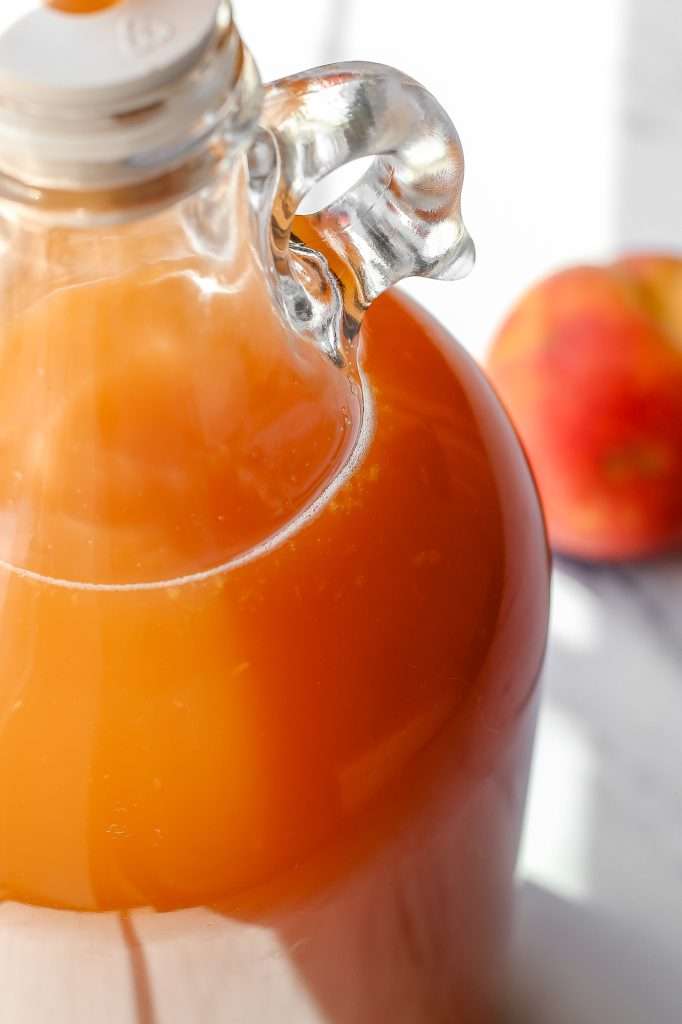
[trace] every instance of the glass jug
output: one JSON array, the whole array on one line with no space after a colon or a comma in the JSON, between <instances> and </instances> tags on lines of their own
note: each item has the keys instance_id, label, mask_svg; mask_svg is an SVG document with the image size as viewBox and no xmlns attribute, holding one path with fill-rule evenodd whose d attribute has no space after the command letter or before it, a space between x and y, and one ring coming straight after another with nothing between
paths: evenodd
<instances>
[{"instance_id":1,"label":"glass jug","mask_svg":"<svg viewBox=\"0 0 682 1024\"><path fill-rule=\"evenodd\" d=\"M226 3L215 0L57 0L12 5L0 15L0 645L0 1011L11 1022L105 1021L391 1024L484 1019L500 976L546 628L548 568L541 514L524 456L496 399L472 362L421 309L388 288L411 274L454 279L470 268L472 248L459 216L463 157L454 127L436 101L413 80L382 66L344 63L262 86ZM317 215L297 216L298 206L316 182L358 156L375 158L357 185Z\"/></svg>"}]
</instances>

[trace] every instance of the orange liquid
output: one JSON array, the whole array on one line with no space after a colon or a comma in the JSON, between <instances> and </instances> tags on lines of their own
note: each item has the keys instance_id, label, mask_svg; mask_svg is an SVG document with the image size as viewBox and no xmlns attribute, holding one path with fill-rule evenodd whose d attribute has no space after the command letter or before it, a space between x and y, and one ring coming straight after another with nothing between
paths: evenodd
<instances>
[{"instance_id":1,"label":"orange liquid","mask_svg":"<svg viewBox=\"0 0 682 1024\"><path fill-rule=\"evenodd\" d=\"M112 6L121 1L119 0L45 0L47 6L52 7L61 12L79 14L86 14L93 13Z\"/></svg>"},{"instance_id":2,"label":"orange liquid","mask_svg":"<svg viewBox=\"0 0 682 1024\"><path fill-rule=\"evenodd\" d=\"M314 516L268 550L192 581L174 579L220 566L276 534L314 501L347 460L358 435L358 384L306 344L293 345L265 308L247 319L253 289L236 312L233 299L197 284L196 268L168 266L54 293L17 316L4 335L0 355L0 498L4 523L0 557L20 570L0 567L0 885L8 897L52 906L94 910L145 905L165 909L218 901L236 912L259 886L269 901L299 892L307 871L344 874L359 857L379 857L388 837L444 792L464 805L479 779L498 772L523 791L535 687L546 627L547 568L541 521L530 477L511 431L474 366L431 322L396 296L383 298L370 313L361 348L375 415L375 431L358 466ZM490 875L509 888L523 795L494 820L500 838L486 852ZM121 584L155 582L146 589L120 589ZM435 836L446 819L430 819Z\"/></svg>"}]
</instances>

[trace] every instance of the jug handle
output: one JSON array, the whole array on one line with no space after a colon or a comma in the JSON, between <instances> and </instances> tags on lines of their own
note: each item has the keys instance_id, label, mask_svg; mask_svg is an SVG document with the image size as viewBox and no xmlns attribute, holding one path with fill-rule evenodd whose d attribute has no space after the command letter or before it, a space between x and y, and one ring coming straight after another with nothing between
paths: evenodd
<instances>
[{"instance_id":1,"label":"jug handle","mask_svg":"<svg viewBox=\"0 0 682 1024\"><path fill-rule=\"evenodd\" d=\"M262 242L277 297L293 330L313 337L336 362L343 363L345 350L356 338L367 308L385 289L412 275L452 280L465 275L473 264L474 247L463 225L460 208L464 161L458 134L445 111L428 91L404 74L383 65L355 62L327 66L276 81L265 87L261 131L248 156L252 184L268 192ZM367 156L376 157L360 180L339 198L317 214L296 216L300 203L316 183L348 162Z\"/></svg>"}]
</instances>

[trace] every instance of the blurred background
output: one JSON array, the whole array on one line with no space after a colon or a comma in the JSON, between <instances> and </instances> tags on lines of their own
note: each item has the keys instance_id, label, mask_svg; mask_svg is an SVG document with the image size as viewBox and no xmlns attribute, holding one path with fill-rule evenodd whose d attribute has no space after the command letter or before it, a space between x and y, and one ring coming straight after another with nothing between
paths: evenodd
<instances>
[{"instance_id":1,"label":"blurred background","mask_svg":"<svg viewBox=\"0 0 682 1024\"><path fill-rule=\"evenodd\" d=\"M470 278L447 289L422 280L408 287L480 359L505 314L528 284L565 264L608 259L628 249L682 250L682 27L678 0L581 0L549 3L538 0L479 0L475 3L385 0L236 0L237 20L266 80L326 62L348 59L374 60L398 66L425 84L448 109L460 132L467 160L463 214L478 247L478 265ZM512 1016L530 1024L678 1024L682 1016L682 770L682 559L672 557L655 562L604 568L557 559L545 694L524 845Z\"/></svg>"}]
</instances>

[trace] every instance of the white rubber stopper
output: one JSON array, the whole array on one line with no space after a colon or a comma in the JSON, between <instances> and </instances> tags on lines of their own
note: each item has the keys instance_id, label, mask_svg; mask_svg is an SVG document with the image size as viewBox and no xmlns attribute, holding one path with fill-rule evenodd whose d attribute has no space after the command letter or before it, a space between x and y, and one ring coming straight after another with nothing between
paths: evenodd
<instances>
[{"instance_id":1,"label":"white rubber stopper","mask_svg":"<svg viewBox=\"0 0 682 1024\"><path fill-rule=\"evenodd\" d=\"M91 104L134 100L178 77L195 62L214 30L219 0L121 0L97 12L85 14L66 13L45 5L41 0L0 0L0 99L32 100L48 106L79 107Z\"/></svg>"}]
</instances>

